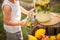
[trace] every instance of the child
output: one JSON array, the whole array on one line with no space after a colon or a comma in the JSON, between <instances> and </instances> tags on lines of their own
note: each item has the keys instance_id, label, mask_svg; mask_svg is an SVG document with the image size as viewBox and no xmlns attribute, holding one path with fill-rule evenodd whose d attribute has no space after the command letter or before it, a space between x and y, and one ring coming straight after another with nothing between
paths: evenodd
<instances>
[{"instance_id":1,"label":"child","mask_svg":"<svg viewBox=\"0 0 60 40\"><path fill-rule=\"evenodd\" d=\"M6 31L7 36L7 40L23 40L22 32L21 27L21 26L25 26L27 22L27 19L26 19L22 21L20 21L21 17L21 12L27 15L28 15L29 11L25 10L24 8L19 5L19 0L4 0L2 7L3 11L4 19L4 28Z\"/></svg>"}]
</instances>

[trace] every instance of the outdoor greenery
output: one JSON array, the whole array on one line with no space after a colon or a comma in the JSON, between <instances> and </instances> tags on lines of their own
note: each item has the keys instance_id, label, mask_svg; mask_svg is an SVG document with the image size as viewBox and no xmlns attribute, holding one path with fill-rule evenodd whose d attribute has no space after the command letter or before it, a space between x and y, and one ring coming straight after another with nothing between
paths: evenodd
<instances>
[{"instance_id":1,"label":"outdoor greenery","mask_svg":"<svg viewBox=\"0 0 60 40\"><path fill-rule=\"evenodd\" d=\"M1 8L1 5L0 6L0 40L6 40L7 36L6 38L6 33L3 27L3 16ZM52 6L51 10L52 12L56 12L60 13L60 2L58 3L59 2L55 3L57 2L51 2L53 3ZM26 27L22 27L23 32L24 40L26 40L27 36L26 36L28 32L27 33L27 28ZM21 1L28 2L32 2L32 0L23 0ZM23 20L26 16L27 15L22 14L22 18ZM0 4L2 3L0 0ZM54 4L55 4L55 5L54 6ZM56 7L55 8L55 6L56 6Z\"/></svg>"},{"instance_id":2,"label":"outdoor greenery","mask_svg":"<svg viewBox=\"0 0 60 40\"><path fill-rule=\"evenodd\" d=\"M0 40L6 40L6 35L5 31L3 27L3 17L2 12L0 12ZM1 7L0 10L1 11Z\"/></svg>"}]
</instances>

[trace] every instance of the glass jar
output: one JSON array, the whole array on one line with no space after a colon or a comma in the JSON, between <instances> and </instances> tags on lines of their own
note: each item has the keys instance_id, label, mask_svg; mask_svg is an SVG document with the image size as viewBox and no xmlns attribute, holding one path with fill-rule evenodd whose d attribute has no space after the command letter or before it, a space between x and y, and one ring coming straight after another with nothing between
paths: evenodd
<instances>
[{"instance_id":1,"label":"glass jar","mask_svg":"<svg viewBox=\"0 0 60 40\"><path fill-rule=\"evenodd\" d=\"M40 22L46 22L50 20L51 18L51 16L49 12L50 6L49 1L51 0L33 0L35 11L36 19Z\"/></svg>"},{"instance_id":2,"label":"glass jar","mask_svg":"<svg viewBox=\"0 0 60 40\"><path fill-rule=\"evenodd\" d=\"M45 12L38 12L40 13L36 14L36 19L40 22L45 22L50 21L51 17L51 14L49 12L43 13Z\"/></svg>"}]
</instances>

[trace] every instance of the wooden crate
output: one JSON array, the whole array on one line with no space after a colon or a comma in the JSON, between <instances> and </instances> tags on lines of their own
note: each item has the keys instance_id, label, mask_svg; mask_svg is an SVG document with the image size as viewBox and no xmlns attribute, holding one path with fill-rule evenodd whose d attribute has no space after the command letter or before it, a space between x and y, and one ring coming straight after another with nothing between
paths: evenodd
<instances>
[{"instance_id":1,"label":"wooden crate","mask_svg":"<svg viewBox=\"0 0 60 40\"><path fill-rule=\"evenodd\" d=\"M54 25L47 25L49 26L39 24L36 20L33 24L33 26L31 26L31 29L30 34L33 35L36 33L34 32L40 28L42 28L46 29L46 35L55 35L59 33L60 33L60 22Z\"/></svg>"}]
</instances>

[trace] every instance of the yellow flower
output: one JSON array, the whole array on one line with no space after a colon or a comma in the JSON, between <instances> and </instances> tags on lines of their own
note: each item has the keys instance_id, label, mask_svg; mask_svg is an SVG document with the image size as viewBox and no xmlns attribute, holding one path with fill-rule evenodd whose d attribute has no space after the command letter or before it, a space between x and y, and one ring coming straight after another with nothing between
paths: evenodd
<instances>
[{"instance_id":1,"label":"yellow flower","mask_svg":"<svg viewBox=\"0 0 60 40\"><path fill-rule=\"evenodd\" d=\"M45 4L45 2L42 2L41 5L44 6Z\"/></svg>"},{"instance_id":2,"label":"yellow flower","mask_svg":"<svg viewBox=\"0 0 60 40\"><path fill-rule=\"evenodd\" d=\"M50 36L49 40L56 40L56 37L54 36Z\"/></svg>"},{"instance_id":3,"label":"yellow flower","mask_svg":"<svg viewBox=\"0 0 60 40\"><path fill-rule=\"evenodd\" d=\"M31 22L28 22L26 26L30 26L31 24Z\"/></svg>"},{"instance_id":4,"label":"yellow flower","mask_svg":"<svg viewBox=\"0 0 60 40\"><path fill-rule=\"evenodd\" d=\"M57 40L60 40L60 33L58 34L57 35Z\"/></svg>"},{"instance_id":5,"label":"yellow flower","mask_svg":"<svg viewBox=\"0 0 60 40\"><path fill-rule=\"evenodd\" d=\"M47 9L50 9L50 5L48 5Z\"/></svg>"},{"instance_id":6,"label":"yellow flower","mask_svg":"<svg viewBox=\"0 0 60 40\"><path fill-rule=\"evenodd\" d=\"M46 33L46 30L44 29L38 29L35 33L35 37L40 39L40 37L41 35Z\"/></svg>"},{"instance_id":7,"label":"yellow flower","mask_svg":"<svg viewBox=\"0 0 60 40\"><path fill-rule=\"evenodd\" d=\"M41 11L41 8L42 7L38 6L35 8L39 10L40 9Z\"/></svg>"},{"instance_id":8,"label":"yellow flower","mask_svg":"<svg viewBox=\"0 0 60 40\"><path fill-rule=\"evenodd\" d=\"M44 1L47 5L50 1L51 0L44 0Z\"/></svg>"},{"instance_id":9,"label":"yellow flower","mask_svg":"<svg viewBox=\"0 0 60 40\"><path fill-rule=\"evenodd\" d=\"M37 0L37 1L40 5L44 5L49 3L51 1L49 0Z\"/></svg>"},{"instance_id":10,"label":"yellow flower","mask_svg":"<svg viewBox=\"0 0 60 40\"><path fill-rule=\"evenodd\" d=\"M50 0L35 0L35 6L34 6L37 11L37 12L44 11L44 12L49 11L50 7L50 3L49 5Z\"/></svg>"},{"instance_id":11,"label":"yellow flower","mask_svg":"<svg viewBox=\"0 0 60 40\"><path fill-rule=\"evenodd\" d=\"M31 35L29 35L28 38L28 40L37 40L37 38Z\"/></svg>"}]
</instances>

